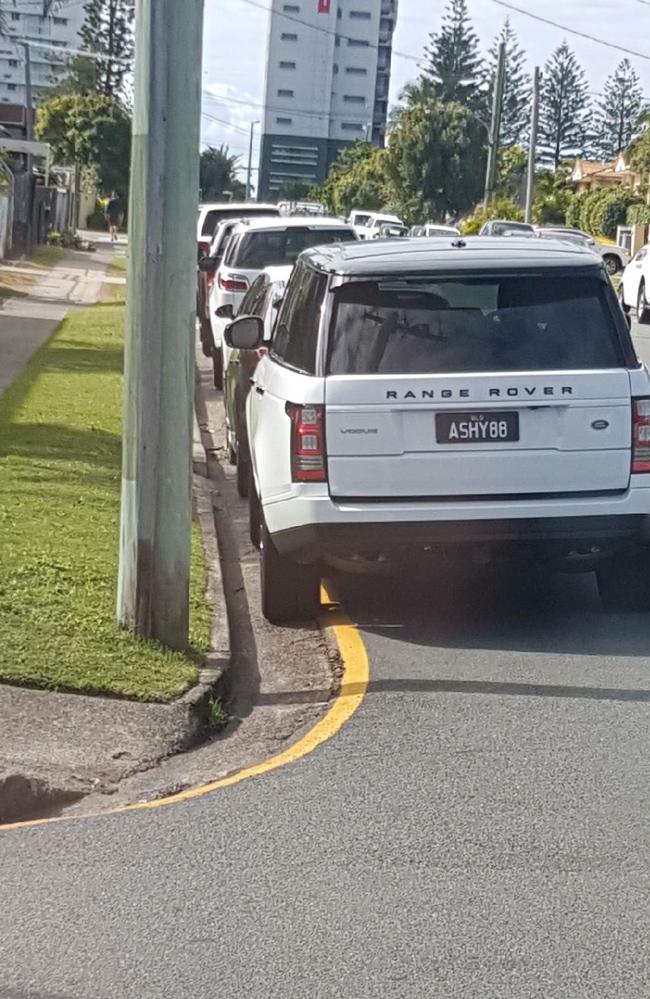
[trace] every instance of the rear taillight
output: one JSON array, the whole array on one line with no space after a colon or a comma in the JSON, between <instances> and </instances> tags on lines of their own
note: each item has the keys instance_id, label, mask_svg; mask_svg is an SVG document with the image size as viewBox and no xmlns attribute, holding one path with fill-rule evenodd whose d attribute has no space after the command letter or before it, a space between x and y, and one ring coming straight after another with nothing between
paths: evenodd
<instances>
[{"instance_id":1,"label":"rear taillight","mask_svg":"<svg viewBox=\"0 0 650 999\"><path fill-rule=\"evenodd\" d=\"M287 402L286 411L291 420L291 454L292 482L327 482L325 434L324 407L316 405L298 405Z\"/></svg>"},{"instance_id":2,"label":"rear taillight","mask_svg":"<svg viewBox=\"0 0 650 999\"><path fill-rule=\"evenodd\" d=\"M246 291L248 288L248 280L242 275L232 274L228 277L225 277L219 274L218 279L218 285L221 290L231 292L237 292Z\"/></svg>"},{"instance_id":3,"label":"rear taillight","mask_svg":"<svg viewBox=\"0 0 650 999\"><path fill-rule=\"evenodd\" d=\"M632 463L631 470L633 474L650 473L650 398L638 398L632 400Z\"/></svg>"}]
</instances>

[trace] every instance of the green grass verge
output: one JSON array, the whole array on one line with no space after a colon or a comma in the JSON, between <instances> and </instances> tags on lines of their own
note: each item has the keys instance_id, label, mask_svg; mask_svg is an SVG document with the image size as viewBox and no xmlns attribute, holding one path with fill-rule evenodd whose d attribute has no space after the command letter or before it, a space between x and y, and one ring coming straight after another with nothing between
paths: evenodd
<instances>
[{"instance_id":1,"label":"green grass verge","mask_svg":"<svg viewBox=\"0 0 650 999\"><path fill-rule=\"evenodd\" d=\"M43 245L35 248L33 252L28 259L28 262L32 263L40 267L50 267L60 262L62 258L66 255L66 250L62 247Z\"/></svg>"},{"instance_id":2,"label":"green grass verge","mask_svg":"<svg viewBox=\"0 0 650 999\"><path fill-rule=\"evenodd\" d=\"M93 307L73 313L34 358L20 378L0 399L0 681L55 689L120 695L143 700L163 700L177 695L197 679L196 660L135 638L115 624L121 458L123 308L115 305ZM194 528L191 597L191 643L197 652L209 648L210 612L205 600L206 570L199 530Z\"/></svg>"},{"instance_id":3,"label":"green grass verge","mask_svg":"<svg viewBox=\"0 0 650 999\"><path fill-rule=\"evenodd\" d=\"M105 303L119 303L124 304L126 299L126 285L120 285L104 283L101 292L101 301ZM127 269L127 262L125 258L117 258L109 263L106 272L107 276L125 278Z\"/></svg>"}]
</instances>

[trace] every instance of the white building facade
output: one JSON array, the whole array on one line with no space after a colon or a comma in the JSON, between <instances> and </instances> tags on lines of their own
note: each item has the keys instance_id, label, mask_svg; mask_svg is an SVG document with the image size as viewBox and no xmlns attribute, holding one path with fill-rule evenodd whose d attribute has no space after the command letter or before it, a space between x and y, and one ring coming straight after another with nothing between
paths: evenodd
<instances>
[{"instance_id":1,"label":"white building facade","mask_svg":"<svg viewBox=\"0 0 650 999\"><path fill-rule=\"evenodd\" d=\"M4 0L5 20L5 31L0 37L0 103L26 105L24 49L15 43L14 38L21 38L34 43L30 50L32 83L35 100L44 91L56 85L65 70L62 60L55 50L37 47L39 42L51 44L64 52L66 48L80 48L79 32L85 17L83 6L78 0L55 0L47 4L40 0Z\"/></svg>"},{"instance_id":2,"label":"white building facade","mask_svg":"<svg viewBox=\"0 0 650 999\"><path fill-rule=\"evenodd\" d=\"M272 0L267 52L265 104L261 151L259 197L263 200L281 197L284 185L292 182L321 183L343 146L361 138L383 146L386 126L393 35L397 13L397 0Z\"/></svg>"}]
</instances>

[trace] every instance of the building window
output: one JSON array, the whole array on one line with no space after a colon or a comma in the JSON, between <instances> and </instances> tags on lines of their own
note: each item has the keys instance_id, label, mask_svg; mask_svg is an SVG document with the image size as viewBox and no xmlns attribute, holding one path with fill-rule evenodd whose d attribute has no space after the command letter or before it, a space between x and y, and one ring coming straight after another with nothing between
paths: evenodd
<instances>
[{"instance_id":1,"label":"building window","mask_svg":"<svg viewBox=\"0 0 650 999\"><path fill-rule=\"evenodd\" d=\"M283 11L286 13L300 13L300 6L296 4L283 4Z\"/></svg>"},{"instance_id":2,"label":"building window","mask_svg":"<svg viewBox=\"0 0 650 999\"><path fill-rule=\"evenodd\" d=\"M279 66L281 69L290 70L296 70L296 63L292 61L280 61Z\"/></svg>"},{"instance_id":3,"label":"building window","mask_svg":"<svg viewBox=\"0 0 650 999\"><path fill-rule=\"evenodd\" d=\"M335 46L338 47L340 46L340 36L336 35L335 38Z\"/></svg>"},{"instance_id":4,"label":"building window","mask_svg":"<svg viewBox=\"0 0 650 999\"><path fill-rule=\"evenodd\" d=\"M8 65L11 67L16 67L19 65L18 60L12 59L8 60Z\"/></svg>"},{"instance_id":5,"label":"building window","mask_svg":"<svg viewBox=\"0 0 650 999\"><path fill-rule=\"evenodd\" d=\"M17 87L16 84L13 84L11 83L7 85L7 89L10 91L16 91Z\"/></svg>"},{"instance_id":6,"label":"building window","mask_svg":"<svg viewBox=\"0 0 650 999\"><path fill-rule=\"evenodd\" d=\"M290 89L286 89L280 88L277 92L277 96L279 97L292 98L294 95L294 91Z\"/></svg>"},{"instance_id":7,"label":"building window","mask_svg":"<svg viewBox=\"0 0 650 999\"><path fill-rule=\"evenodd\" d=\"M283 32L281 35L281 40L286 41L293 41L291 42L297 41L298 37L296 33Z\"/></svg>"},{"instance_id":8,"label":"building window","mask_svg":"<svg viewBox=\"0 0 650 999\"><path fill-rule=\"evenodd\" d=\"M21 16L20 13L14 12L12 12L11 17L12 20L17 21L19 20Z\"/></svg>"},{"instance_id":9,"label":"building window","mask_svg":"<svg viewBox=\"0 0 650 999\"><path fill-rule=\"evenodd\" d=\"M333 66L333 74L336 75L339 73L339 68L338 64L334 63Z\"/></svg>"},{"instance_id":10,"label":"building window","mask_svg":"<svg viewBox=\"0 0 650 999\"><path fill-rule=\"evenodd\" d=\"M342 17L342 12L341 8L338 8L337 11L337 18L340 20Z\"/></svg>"},{"instance_id":11,"label":"building window","mask_svg":"<svg viewBox=\"0 0 650 999\"><path fill-rule=\"evenodd\" d=\"M292 125L292 118L288 117L276 116L275 120L277 125Z\"/></svg>"},{"instance_id":12,"label":"building window","mask_svg":"<svg viewBox=\"0 0 650 999\"><path fill-rule=\"evenodd\" d=\"M365 97L357 95L344 95L343 99L344 103L350 104L365 105Z\"/></svg>"},{"instance_id":13,"label":"building window","mask_svg":"<svg viewBox=\"0 0 650 999\"><path fill-rule=\"evenodd\" d=\"M349 17L352 19L361 20L371 20L371 13L366 11L351 10L349 13Z\"/></svg>"},{"instance_id":14,"label":"building window","mask_svg":"<svg viewBox=\"0 0 650 999\"><path fill-rule=\"evenodd\" d=\"M66 26L68 23L68 19L64 17L60 17L54 16L53 19L54 24L57 25Z\"/></svg>"},{"instance_id":15,"label":"building window","mask_svg":"<svg viewBox=\"0 0 650 999\"><path fill-rule=\"evenodd\" d=\"M369 45L368 40L358 39L352 38L348 38L348 47L368 47Z\"/></svg>"},{"instance_id":16,"label":"building window","mask_svg":"<svg viewBox=\"0 0 650 999\"><path fill-rule=\"evenodd\" d=\"M367 69L364 67L346 67L345 72L347 75L358 76L367 76Z\"/></svg>"},{"instance_id":17,"label":"building window","mask_svg":"<svg viewBox=\"0 0 650 999\"><path fill-rule=\"evenodd\" d=\"M342 122L341 125L341 129L344 131L351 131L359 133L364 131L364 126L358 123Z\"/></svg>"}]
</instances>

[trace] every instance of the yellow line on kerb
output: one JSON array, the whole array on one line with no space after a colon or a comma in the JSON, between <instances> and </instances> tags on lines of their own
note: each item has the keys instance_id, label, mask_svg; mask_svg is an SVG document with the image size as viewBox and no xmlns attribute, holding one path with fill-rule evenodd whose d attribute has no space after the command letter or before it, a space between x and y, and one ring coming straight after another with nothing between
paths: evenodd
<instances>
[{"instance_id":1,"label":"yellow line on kerb","mask_svg":"<svg viewBox=\"0 0 650 999\"><path fill-rule=\"evenodd\" d=\"M332 588L324 583L321 596L324 606L320 621L321 627L331 629L335 637L343 664L343 673L340 691L323 717L291 747L261 763L212 782L157 800L118 807L111 810L77 816L63 816L18 822L0 826L0 832L59 822L114 815L132 811L151 810L198 798L213 792L265 774L293 763L313 752L320 745L333 737L353 715L362 703L368 686L369 666L366 650L358 630L338 606Z\"/></svg>"}]
</instances>

